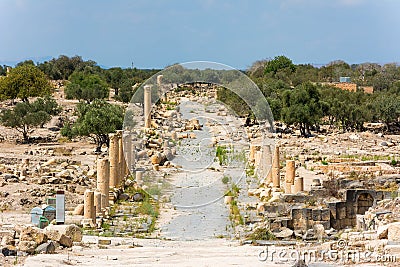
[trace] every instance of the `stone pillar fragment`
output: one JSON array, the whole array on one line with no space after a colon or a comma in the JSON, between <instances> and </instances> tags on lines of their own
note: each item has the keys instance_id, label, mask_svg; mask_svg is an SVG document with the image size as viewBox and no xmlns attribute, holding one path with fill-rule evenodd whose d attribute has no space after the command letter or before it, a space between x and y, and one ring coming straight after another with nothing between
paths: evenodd
<instances>
[{"instance_id":1,"label":"stone pillar fragment","mask_svg":"<svg viewBox=\"0 0 400 267\"><path fill-rule=\"evenodd\" d=\"M119 144L118 135L114 134L110 134L109 136L110 142L109 147L109 151L110 171L110 181L109 186L112 188L116 188L118 184L119 168Z\"/></svg>"},{"instance_id":2,"label":"stone pillar fragment","mask_svg":"<svg viewBox=\"0 0 400 267\"><path fill-rule=\"evenodd\" d=\"M299 178L295 179L294 186L294 192L295 194L300 192L304 191L304 181L303 177L297 177Z\"/></svg>"},{"instance_id":3,"label":"stone pillar fragment","mask_svg":"<svg viewBox=\"0 0 400 267\"><path fill-rule=\"evenodd\" d=\"M136 177L136 182L138 186L141 186L143 182L143 171L136 171L136 175L135 179Z\"/></svg>"},{"instance_id":4,"label":"stone pillar fragment","mask_svg":"<svg viewBox=\"0 0 400 267\"><path fill-rule=\"evenodd\" d=\"M106 158L101 158L103 159L98 159L97 164L97 188L100 192L101 194L106 195L108 196L109 192L110 176L110 164L108 159ZM105 208L109 206L108 201L102 204L102 208Z\"/></svg>"},{"instance_id":5,"label":"stone pillar fragment","mask_svg":"<svg viewBox=\"0 0 400 267\"><path fill-rule=\"evenodd\" d=\"M279 146L275 146L273 162L272 163L272 171L271 173L273 185L275 188L279 188L280 186L280 171L279 152Z\"/></svg>"},{"instance_id":6,"label":"stone pillar fragment","mask_svg":"<svg viewBox=\"0 0 400 267\"><path fill-rule=\"evenodd\" d=\"M95 210L96 214L101 214L102 210L102 202L101 195L102 195L100 191L95 191L94 194L94 202Z\"/></svg>"},{"instance_id":7,"label":"stone pillar fragment","mask_svg":"<svg viewBox=\"0 0 400 267\"><path fill-rule=\"evenodd\" d=\"M291 192L291 188L294 183L295 175L295 161L293 160L287 160L286 163L286 169L285 182L286 184L285 189L285 193L290 194Z\"/></svg>"},{"instance_id":8,"label":"stone pillar fragment","mask_svg":"<svg viewBox=\"0 0 400 267\"><path fill-rule=\"evenodd\" d=\"M88 189L88 190L85 191L84 196L84 219L90 219L94 226L96 223L96 214L94 204L94 192Z\"/></svg>"},{"instance_id":9,"label":"stone pillar fragment","mask_svg":"<svg viewBox=\"0 0 400 267\"><path fill-rule=\"evenodd\" d=\"M145 86L144 87L144 114L145 128L150 128L151 126L151 85L147 85Z\"/></svg>"}]
</instances>

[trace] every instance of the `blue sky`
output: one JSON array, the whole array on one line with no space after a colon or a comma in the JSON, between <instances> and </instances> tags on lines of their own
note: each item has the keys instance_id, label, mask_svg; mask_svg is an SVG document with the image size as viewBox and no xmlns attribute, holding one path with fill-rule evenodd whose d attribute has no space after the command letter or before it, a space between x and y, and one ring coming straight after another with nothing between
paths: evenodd
<instances>
[{"instance_id":1,"label":"blue sky","mask_svg":"<svg viewBox=\"0 0 400 267\"><path fill-rule=\"evenodd\" d=\"M104 66L115 66L130 67L132 62L137 68L162 68L170 64L198 60L216 61L240 69L248 68L254 61L284 54L297 63L325 64L338 59L351 63L374 62L381 63L400 62L400 0L259 0L255 1L221 0L83 0L0 0L0 16L2 24L0 32L0 62L16 62L30 57L37 62L64 54L70 56L79 55L86 59L91 59Z\"/></svg>"}]
</instances>

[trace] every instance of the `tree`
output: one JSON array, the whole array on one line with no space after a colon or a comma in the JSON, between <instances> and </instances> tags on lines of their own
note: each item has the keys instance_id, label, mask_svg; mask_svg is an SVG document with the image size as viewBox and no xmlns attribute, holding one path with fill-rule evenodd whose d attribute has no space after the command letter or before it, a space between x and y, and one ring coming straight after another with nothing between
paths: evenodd
<instances>
[{"instance_id":1,"label":"tree","mask_svg":"<svg viewBox=\"0 0 400 267\"><path fill-rule=\"evenodd\" d=\"M43 72L33 65L29 64L23 64L11 70L8 76L0 80L0 96L4 99L12 99L19 98L25 102L27 102L29 97L35 97L44 96L50 94L51 90L51 86L47 78Z\"/></svg>"},{"instance_id":2,"label":"tree","mask_svg":"<svg viewBox=\"0 0 400 267\"><path fill-rule=\"evenodd\" d=\"M66 98L69 99L81 99L85 100L89 103L95 99L103 99L109 96L109 90L106 82L102 80L100 76L96 74L87 74L83 72L74 72L69 79L70 83L66 86L65 90Z\"/></svg>"},{"instance_id":3,"label":"tree","mask_svg":"<svg viewBox=\"0 0 400 267\"><path fill-rule=\"evenodd\" d=\"M97 146L96 151L100 151L103 144L109 145L109 140L108 134L116 131L122 128L124 116L122 107L108 103L103 100L96 99L90 104L82 102L77 105L76 112L78 119L74 124L66 124L61 132L62 135L70 137L77 136L87 136L93 139Z\"/></svg>"},{"instance_id":4,"label":"tree","mask_svg":"<svg viewBox=\"0 0 400 267\"><path fill-rule=\"evenodd\" d=\"M387 93L378 93L374 100L373 100L372 104L375 110L375 114L379 120L380 120L385 123L387 130L390 131L390 127L391 123L396 122L400 116L400 98L398 95Z\"/></svg>"},{"instance_id":5,"label":"tree","mask_svg":"<svg viewBox=\"0 0 400 267\"><path fill-rule=\"evenodd\" d=\"M55 58L40 64L38 66L50 79L57 80L67 80L72 73L76 71L82 71L86 66L92 67L96 65L96 62L90 60L85 62L80 56L75 56L70 58L64 55L60 55L57 59Z\"/></svg>"},{"instance_id":6,"label":"tree","mask_svg":"<svg viewBox=\"0 0 400 267\"><path fill-rule=\"evenodd\" d=\"M265 66L265 73L271 73L276 74L279 70L286 71L289 73L293 73L295 71L296 67L290 59L285 56L281 55L283 56L277 56L272 60L268 61Z\"/></svg>"},{"instance_id":7,"label":"tree","mask_svg":"<svg viewBox=\"0 0 400 267\"><path fill-rule=\"evenodd\" d=\"M13 109L3 111L0 117L0 121L4 126L14 128L22 134L24 143L29 143L29 134L34 127L42 126L51 119L51 116L59 113L60 109L57 104L55 100L49 97L43 98L39 98L32 103L27 102L23 102L17 103Z\"/></svg>"},{"instance_id":8,"label":"tree","mask_svg":"<svg viewBox=\"0 0 400 267\"><path fill-rule=\"evenodd\" d=\"M105 71L105 74L106 80L108 84L111 88L115 89L115 95L118 96L119 94L119 90L124 79L125 79L123 70L119 67L115 68L111 68Z\"/></svg>"},{"instance_id":9,"label":"tree","mask_svg":"<svg viewBox=\"0 0 400 267\"><path fill-rule=\"evenodd\" d=\"M299 125L301 135L306 137L311 135L311 131L310 133L311 126L318 124L320 119L323 115L320 101L320 94L317 88L313 84L309 83L303 83L295 88L294 90L288 90L284 92L283 97L283 107L281 112L283 121L289 124L294 124Z\"/></svg>"}]
</instances>

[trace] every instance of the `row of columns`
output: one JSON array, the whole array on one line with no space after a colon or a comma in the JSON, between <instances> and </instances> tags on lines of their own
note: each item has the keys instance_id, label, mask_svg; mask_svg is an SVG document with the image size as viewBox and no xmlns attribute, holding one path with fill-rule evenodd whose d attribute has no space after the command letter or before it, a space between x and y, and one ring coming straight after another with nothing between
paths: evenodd
<instances>
[{"instance_id":1,"label":"row of columns","mask_svg":"<svg viewBox=\"0 0 400 267\"><path fill-rule=\"evenodd\" d=\"M109 206L109 194L110 188L122 188L125 182L124 178L130 174L134 169L136 155L134 153L135 149L132 145L132 139L130 135L123 135L123 131L119 130L114 134L109 134L109 158L104 158L98 159L97 166L97 183L96 190L86 190L84 197L84 219L91 221L94 225L96 222L96 214L104 213ZM144 116L145 128L151 128L151 85L146 85L144 88ZM136 171L136 182L140 187L143 182L143 171ZM162 80L162 75L157 76L157 82L158 86L161 86Z\"/></svg>"},{"instance_id":2,"label":"row of columns","mask_svg":"<svg viewBox=\"0 0 400 267\"><path fill-rule=\"evenodd\" d=\"M125 182L124 180L134 168L135 159L134 159L135 155L133 149L131 135L125 135L123 137L122 131L117 131L117 133L109 135L109 154L108 158L99 158L97 161L97 173L96 190L86 190L84 197L84 219L89 220L93 226L96 222L96 215L104 215L105 211L109 206L109 198L110 188L122 188Z\"/></svg>"},{"instance_id":3,"label":"row of columns","mask_svg":"<svg viewBox=\"0 0 400 267\"><path fill-rule=\"evenodd\" d=\"M291 193L296 194L296 193L304 191L304 181L303 177L295 177L295 160L287 160L286 163L285 186L285 193L289 194ZM266 184L272 184L274 188L281 188L280 179L280 146L275 146L272 162L272 166L266 177ZM249 159L256 162L261 159L261 155L257 155L263 153L271 154L270 146L263 147L263 152L257 150L257 145L250 145L250 154ZM266 156L266 162L267 166L271 166L271 161L269 156Z\"/></svg>"}]
</instances>

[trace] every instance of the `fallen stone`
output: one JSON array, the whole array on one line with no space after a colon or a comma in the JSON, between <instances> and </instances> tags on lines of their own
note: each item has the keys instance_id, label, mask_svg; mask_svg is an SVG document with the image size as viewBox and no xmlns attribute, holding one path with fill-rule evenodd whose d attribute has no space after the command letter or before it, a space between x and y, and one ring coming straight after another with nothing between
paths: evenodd
<instances>
[{"instance_id":1,"label":"fallen stone","mask_svg":"<svg viewBox=\"0 0 400 267\"><path fill-rule=\"evenodd\" d=\"M118 196L118 200L125 201L129 199L129 195L125 193L123 193Z\"/></svg>"},{"instance_id":2,"label":"fallen stone","mask_svg":"<svg viewBox=\"0 0 400 267\"><path fill-rule=\"evenodd\" d=\"M24 252L25 252L29 254L33 254L34 253L36 248L39 245L34 241L20 241L18 245L18 250Z\"/></svg>"},{"instance_id":3,"label":"fallen stone","mask_svg":"<svg viewBox=\"0 0 400 267\"><path fill-rule=\"evenodd\" d=\"M275 237L280 238L288 238L292 236L294 232L290 229L285 227L283 227L279 229L279 232L274 232Z\"/></svg>"},{"instance_id":4,"label":"fallen stone","mask_svg":"<svg viewBox=\"0 0 400 267\"><path fill-rule=\"evenodd\" d=\"M62 246L69 248L72 247L73 243L72 239L70 237L63 234L61 234L59 240L54 240L56 241Z\"/></svg>"},{"instance_id":5,"label":"fallen stone","mask_svg":"<svg viewBox=\"0 0 400 267\"><path fill-rule=\"evenodd\" d=\"M400 241L400 222L396 222L388 224L388 240L391 241Z\"/></svg>"},{"instance_id":6,"label":"fallen stone","mask_svg":"<svg viewBox=\"0 0 400 267\"><path fill-rule=\"evenodd\" d=\"M33 241L37 244L36 246L45 242L47 242L48 238L48 236L40 229L36 227L29 227L31 226L24 228L21 230L20 237L20 241Z\"/></svg>"},{"instance_id":7,"label":"fallen stone","mask_svg":"<svg viewBox=\"0 0 400 267\"><path fill-rule=\"evenodd\" d=\"M390 225L382 225L378 227L377 231L378 239L388 239L388 226Z\"/></svg>"},{"instance_id":8,"label":"fallen stone","mask_svg":"<svg viewBox=\"0 0 400 267\"><path fill-rule=\"evenodd\" d=\"M40 245L35 249L35 253L40 254L53 254L55 251L56 247L53 241L49 241Z\"/></svg>"},{"instance_id":9,"label":"fallen stone","mask_svg":"<svg viewBox=\"0 0 400 267\"><path fill-rule=\"evenodd\" d=\"M137 202L145 200L144 199L143 194L139 192L138 192L134 194L132 198L133 200L133 201Z\"/></svg>"},{"instance_id":10,"label":"fallen stone","mask_svg":"<svg viewBox=\"0 0 400 267\"><path fill-rule=\"evenodd\" d=\"M78 204L75 208L73 212L73 215L83 215L84 213L84 204Z\"/></svg>"},{"instance_id":11,"label":"fallen stone","mask_svg":"<svg viewBox=\"0 0 400 267\"><path fill-rule=\"evenodd\" d=\"M315 224L313 227L314 233L317 239L321 239L325 237L326 237L325 229L323 225L321 224Z\"/></svg>"},{"instance_id":12,"label":"fallen stone","mask_svg":"<svg viewBox=\"0 0 400 267\"><path fill-rule=\"evenodd\" d=\"M3 237L1 241L1 246L4 247L8 246L9 245L13 246L15 245L15 241L13 237L11 236L7 235Z\"/></svg>"},{"instance_id":13,"label":"fallen stone","mask_svg":"<svg viewBox=\"0 0 400 267\"><path fill-rule=\"evenodd\" d=\"M6 248L1 248L0 251L3 255L7 257L8 256L17 256L17 250L13 249L12 249L5 247Z\"/></svg>"},{"instance_id":14,"label":"fallen stone","mask_svg":"<svg viewBox=\"0 0 400 267\"><path fill-rule=\"evenodd\" d=\"M71 238L71 242L81 242L82 240L82 232L81 228L80 228L74 224L71 224L67 225L51 225L47 226L44 230L44 232L48 235L49 239L59 242L61 235L64 235Z\"/></svg>"}]
</instances>

